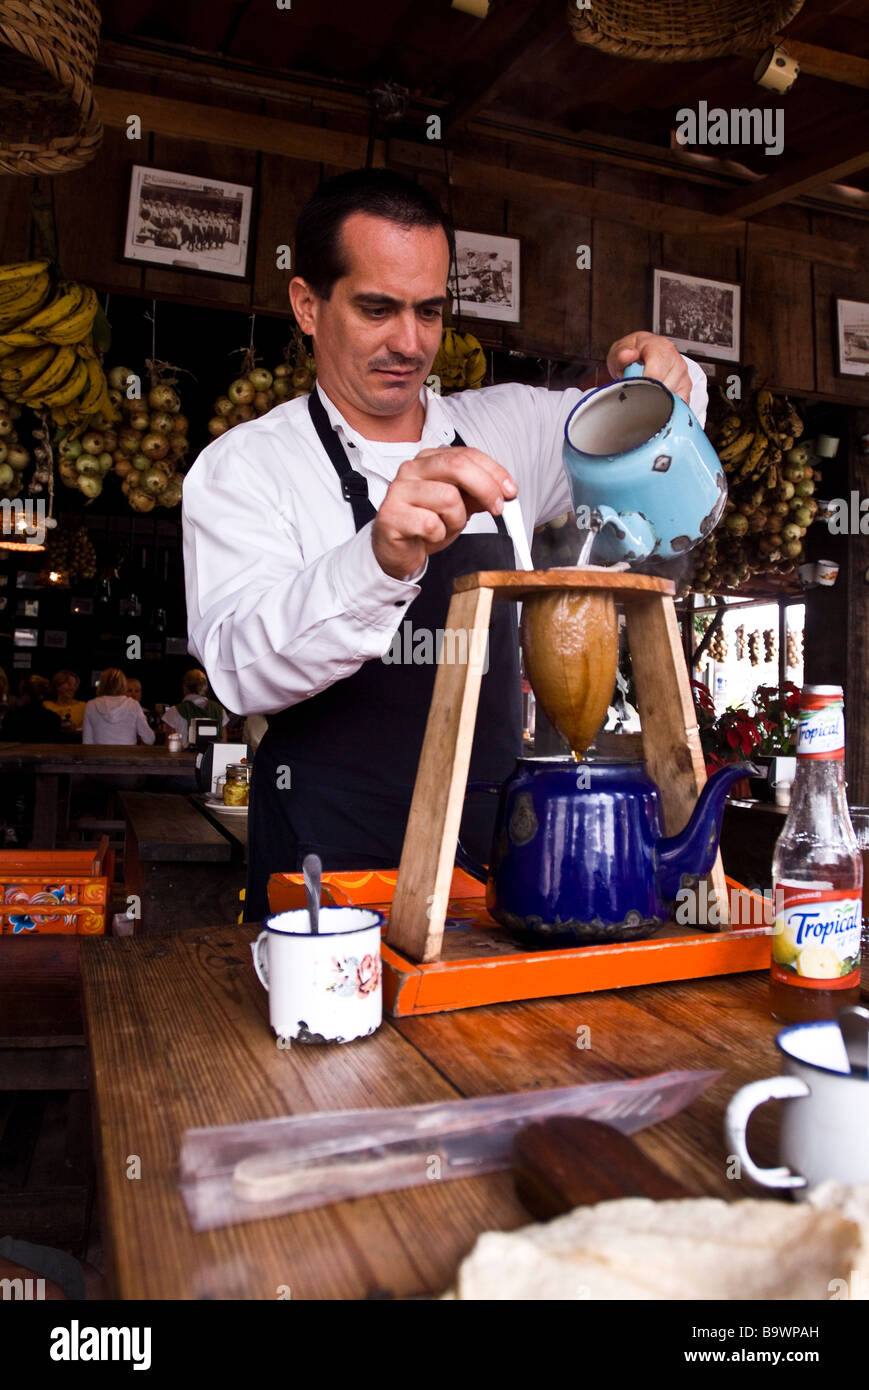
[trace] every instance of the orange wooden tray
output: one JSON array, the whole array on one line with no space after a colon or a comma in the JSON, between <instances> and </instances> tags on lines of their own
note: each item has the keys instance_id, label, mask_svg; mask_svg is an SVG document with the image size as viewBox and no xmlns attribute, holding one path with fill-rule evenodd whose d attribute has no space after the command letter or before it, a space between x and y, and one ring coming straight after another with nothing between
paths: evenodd
<instances>
[{"instance_id":1,"label":"orange wooden tray","mask_svg":"<svg viewBox=\"0 0 869 1390\"><path fill-rule=\"evenodd\" d=\"M763 921L763 899L727 877L726 882L738 909L733 927L720 931L698 931L695 927L666 923L656 936L642 941L553 950L525 951L485 913L485 887L458 868L453 873L441 959L421 965L382 942L384 1009L393 1016L402 1017L525 999L570 995L629 986L769 969L771 927L753 924ZM386 871L349 871L323 874L323 902L338 905L366 905L388 914L398 869ZM306 906L302 874L276 874L269 881L269 900L273 913ZM738 925L748 917L753 925Z\"/></svg>"}]
</instances>

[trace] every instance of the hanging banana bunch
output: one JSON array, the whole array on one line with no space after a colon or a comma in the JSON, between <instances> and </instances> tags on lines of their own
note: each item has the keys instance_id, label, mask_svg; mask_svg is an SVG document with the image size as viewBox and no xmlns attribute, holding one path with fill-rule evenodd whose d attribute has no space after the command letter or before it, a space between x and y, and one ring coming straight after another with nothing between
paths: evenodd
<instances>
[{"instance_id":1,"label":"hanging banana bunch","mask_svg":"<svg viewBox=\"0 0 869 1390\"><path fill-rule=\"evenodd\" d=\"M108 419L118 418L108 397L108 386L94 339L94 326L99 307L95 290L78 282L60 282L53 286L47 260L0 266L0 389L8 400L39 410L48 410L57 425L83 431L91 416L100 412Z\"/></svg>"},{"instance_id":2,"label":"hanging banana bunch","mask_svg":"<svg viewBox=\"0 0 869 1390\"><path fill-rule=\"evenodd\" d=\"M431 368L431 374L440 377L442 395L467 389L475 389L481 386L486 373L486 360L481 344L472 334L460 334L451 328L445 328L440 347Z\"/></svg>"}]
</instances>

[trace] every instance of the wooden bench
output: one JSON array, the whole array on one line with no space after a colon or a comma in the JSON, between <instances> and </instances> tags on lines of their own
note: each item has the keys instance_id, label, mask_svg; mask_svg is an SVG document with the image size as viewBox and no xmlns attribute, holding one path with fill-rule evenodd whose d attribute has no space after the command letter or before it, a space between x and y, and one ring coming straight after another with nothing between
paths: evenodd
<instances>
[{"instance_id":1,"label":"wooden bench","mask_svg":"<svg viewBox=\"0 0 869 1390\"><path fill-rule=\"evenodd\" d=\"M125 873L126 893L138 896L141 916L136 929L146 934L169 932L188 927L200 927L215 922L237 920L240 889L245 885L245 867L238 845L210 822L184 795L128 792L119 794L126 822Z\"/></svg>"}]
</instances>

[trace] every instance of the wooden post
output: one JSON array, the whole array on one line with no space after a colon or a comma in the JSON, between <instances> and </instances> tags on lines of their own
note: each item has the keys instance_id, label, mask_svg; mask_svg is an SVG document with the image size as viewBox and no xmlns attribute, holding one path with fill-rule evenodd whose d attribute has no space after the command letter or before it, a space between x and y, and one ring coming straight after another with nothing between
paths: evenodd
<instances>
[{"instance_id":1,"label":"wooden post","mask_svg":"<svg viewBox=\"0 0 869 1390\"><path fill-rule=\"evenodd\" d=\"M454 645L459 646L462 632L467 634L466 661L445 661L446 642L443 647L437 671L386 938L388 944L419 962L439 959L468 772L493 599L493 589L484 587L453 594L447 620L447 631L457 634Z\"/></svg>"}]
</instances>

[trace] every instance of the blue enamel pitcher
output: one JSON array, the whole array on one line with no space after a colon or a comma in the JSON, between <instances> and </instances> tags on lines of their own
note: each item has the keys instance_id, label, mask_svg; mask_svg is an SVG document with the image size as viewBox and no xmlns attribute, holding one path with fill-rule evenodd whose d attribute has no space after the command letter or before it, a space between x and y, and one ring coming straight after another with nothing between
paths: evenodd
<instances>
[{"instance_id":1,"label":"blue enamel pitcher","mask_svg":"<svg viewBox=\"0 0 869 1390\"><path fill-rule=\"evenodd\" d=\"M732 764L717 771L704 785L687 826L677 835L663 837L659 790L641 761L575 760L571 758L521 758L505 784L471 783L466 791L496 794L499 798L489 869L474 862L459 844L455 862L486 885L486 908L498 922L519 932L534 945L558 948L645 938L673 916L673 905L681 888L693 885L711 869L717 852L725 798L733 782L754 770L751 764Z\"/></svg>"},{"instance_id":2,"label":"blue enamel pitcher","mask_svg":"<svg viewBox=\"0 0 869 1390\"><path fill-rule=\"evenodd\" d=\"M715 528L724 510L728 492L725 476L716 452L687 404L659 381L642 375L642 363L628 365L622 380L589 392L567 417L562 455L579 530L597 532L590 557L595 563L636 562L651 558L668 559L688 552Z\"/></svg>"}]
</instances>

